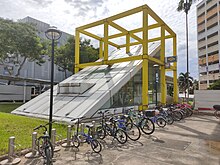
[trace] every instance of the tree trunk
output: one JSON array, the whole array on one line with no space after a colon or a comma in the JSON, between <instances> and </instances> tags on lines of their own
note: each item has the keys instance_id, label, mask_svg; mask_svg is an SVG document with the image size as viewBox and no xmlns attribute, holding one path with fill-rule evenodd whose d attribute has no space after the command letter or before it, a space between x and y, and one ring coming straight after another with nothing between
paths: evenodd
<instances>
[{"instance_id":1,"label":"tree trunk","mask_svg":"<svg viewBox=\"0 0 220 165\"><path fill-rule=\"evenodd\" d=\"M24 57L24 58L18 69L17 74L16 72L15 76L19 76L20 74L20 72L27 58L28 57Z\"/></svg>"}]
</instances>

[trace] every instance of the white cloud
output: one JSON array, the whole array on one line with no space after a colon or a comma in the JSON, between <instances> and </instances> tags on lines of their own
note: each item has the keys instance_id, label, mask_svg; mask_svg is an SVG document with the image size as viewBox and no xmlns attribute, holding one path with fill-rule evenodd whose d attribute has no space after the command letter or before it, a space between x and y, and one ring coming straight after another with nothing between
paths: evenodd
<instances>
[{"instance_id":1,"label":"white cloud","mask_svg":"<svg viewBox=\"0 0 220 165\"><path fill-rule=\"evenodd\" d=\"M60 29L69 33L74 34L75 28L82 25L101 19L103 19L112 15L146 4L154 10L165 22L169 26L177 33L178 49L178 66L178 72L186 72L186 51L185 22L185 12L177 12L176 9L178 4L178 0L137 0L133 1L127 0L78 0L34 0L1 0L0 3L1 8L0 13L0 17L7 18L15 20L23 18L29 16L56 26ZM189 46L190 68L191 75L198 77L197 55L196 24L196 9L195 5L193 5L188 15L189 17ZM132 28L137 24L137 20L133 18L121 22L121 25L125 27L125 23L128 23L129 27ZM169 54L172 50L167 49Z\"/></svg>"}]
</instances>

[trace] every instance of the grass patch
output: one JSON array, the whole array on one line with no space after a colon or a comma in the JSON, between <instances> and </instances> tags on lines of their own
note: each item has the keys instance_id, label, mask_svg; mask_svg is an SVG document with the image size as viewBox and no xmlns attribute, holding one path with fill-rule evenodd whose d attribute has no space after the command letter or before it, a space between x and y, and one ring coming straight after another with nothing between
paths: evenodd
<instances>
[{"instance_id":1,"label":"grass patch","mask_svg":"<svg viewBox=\"0 0 220 165\"><path fill-rule=\"evenodd\" d=\"M0 112L11 113L11 111L12 111L23 104L24 103L14 103L8 102L10 103L0 103Z\"/></svg>"},{"instance_id":2,"label":"grass patch","mask_svg":"<svg viewBox=\"0 0 220 165\"><path fill-rule=\"evenodd\" d=\"M0 111L0 155L7 154L8 150L8 141L9 137L14 136L15 136L16 150L17 151L28 148L32 148L31 147L32 141L31 143L33 129L41 124L45 124L49 121L39 119L21 116L13 115L14 114L1 113ZM66 136L67 125L53 123L53 128L55 128L58 135L60 134L63 138ZM39 131L38 136L41 135Z\"/></svg>"}]
</instances>

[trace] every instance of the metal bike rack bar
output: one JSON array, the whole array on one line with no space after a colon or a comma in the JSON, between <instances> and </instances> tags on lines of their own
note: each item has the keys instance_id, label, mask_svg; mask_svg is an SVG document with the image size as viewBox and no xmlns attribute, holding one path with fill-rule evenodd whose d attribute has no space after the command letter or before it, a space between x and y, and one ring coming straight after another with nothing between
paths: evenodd
<instances>
[{"instance_id":1,"label":"metal bike rack bar","mask_svg":"<svg viewBox=\"0 0 220 165\"><path fill-rule=\"evenodd\" d=\"M85 123L81 123L80 126L80 131L83 135L85 127ZM79 136L81 137L81 140L82 142L84 137L83 136ZM83 146L83 143L80 143L81 146Z\"/></svg>"},{"instance_id":2,"label":"metal bike rack bar","mask_svg":"<svg viewBox=\"0 0 220 165\"><path fill-rule=\"evenodd\" d=\"M61 145L64 147L70 147L71 145L71 133L72 129L71 125L68 125L67 130L67 142Z\"/></svg>"},{"instance_id":3,"label":"metal bike rack bar","mask_svg":"<svg viewBox=\"0 0 220 165\"><path fill-rule=\"evenodd\" d=\"M36 140L37 142L37 132L33 132L32 135L32 147L31 152L26 154L25 157L26 158L35 158L40 156L37 151Z\"/></svg>"},{"instance_id":4,"label":"metal bike rack bar","mask_svg":"<svg viewBox=\"0 0 220 165\"><path fill-rule=\"evenodd\" d=\"M56 144L56 129L53 128L51 131L51 142L54 147L54 152L60 151L60 146L59 148Z\"/></svg>"},{"instance_id":5,"label":"metal bike rack bar","mask_svg":"<svg viewBox=\"0 0 220 165\"><path fill-rule=\"evenodd\" d=\"M8 149L9 153L8 151L8 159L4 160L0 162L1 165L14 165L20 163L21 159L19 158L14 158L15 154L14 156L15 141L15 136L14 138L13 136L9 138L9 142Z\"/></svg>"}]
</instances>

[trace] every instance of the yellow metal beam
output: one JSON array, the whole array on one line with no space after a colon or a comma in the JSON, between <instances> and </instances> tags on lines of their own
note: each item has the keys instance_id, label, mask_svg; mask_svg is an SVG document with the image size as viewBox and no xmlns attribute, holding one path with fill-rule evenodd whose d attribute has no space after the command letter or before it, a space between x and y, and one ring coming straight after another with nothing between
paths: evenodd
<instances>
[{"instance_id":1,"label":"yellow metal beam","mask_svg":"<svg viewBox=\"0 0 220 165\"><path fill-rule=\"evenodd\" d=\"M161 67L160 72L160 74L161 78L160 76L161 92L161 102L162 104L166 104L166 83L165 70L165 66L161 66L160 69ZM163 26L161 26L161 46L160 59L164 64L165 58L165 27Z\"/></svg>"},{"instance_id":2,"label":"yellow metal beam","mask_svg":"<svg viewBox=\"0 0 220 165\"><path fill-rule=\"evenodd\" d=\"M121 13L110 17L106 19L108 20L106 21L112 21L125 17L136 13L141 12L143 7L141 6L136 8L135 8Z\"/></svg>"},{"instance_id":3,"label":"yellow metal beam","mask_svg":"<svg viewBox=\"0 0 220 165\"><path fill-rule=\"evenodd\" d=\"M80 33L84 34L88 36L98 40L101 41L102 38L89 32L82 30L80 30Z\"/></svg>"},{"instance_id":4,"label":"yellow metal beam","mask_svg":"<svg viewBox=\"0 0 220 165\"><path fill-rule=\"evenodd\" d=\"M123 33L125 34L129 33L126 29L120 26L113 22L109 22L109 26L110 25L115 28L119 30ZM140 42L142 42L142 39L132 33L130 33L130 36L136 40Z\"/></svg>"},{"instance_id":5,"label":"yellow metal beam","mask_svg":"<svg viewBox=\"0 0 220 165\"><path fill-rule=\"evenodd\" d=\"M125 35L124 33L118 33L116 34L110 35L109 38L110 39L121 37Z\"/></svg>"},{"instance_id":6,"label":"yellow metal beam","mask_svg":"<svg viewBox=\"0 0 220 165\"><path fill-rule=\"evenodd\" d=\"M153 62L158 64L159 65L163 66L164 64L164 62L158 59L151 56L148 56L148 59Z\"/></svg>"},{"instance_id":7,"label":"yellow metal beam","mask_svg":"<svg viewBox=\"0 0 220 165\"><path fill-rule=\"evenodd\" d=\"M104 24L104 65L108 60L108 23L107 20Z\"/></svg>"},{"instance_id":8,"label":"yellow metal beam","mask_svg":"<svg viewBox=\"0 0 220 165\"><path fill-rule=\"evenodd\" d=\"M120 47L121 46L110 41L108 41L108 44L117 48L118 50Z\"/></svg>"},{"instance_id":9,"label":"yellow metal beam","mask_svg":"<svg viewBox=\"0 0 220 165\"><path fill-rule=\"evenodd\" d=\"M130 46L138 45L142 43L139 42L133 42L129 44L131 45ZM126 44L122 44L124 45L119 45L119 49L120 48L126 47Z\"/></svg>"},{"instance_id":10,"label":"yellow metal beam","mask_svg":"<svg viewBox=\"0 0 220 165\"><path fill-rule=\"evenodd\" d=\"M161 37L155 37L157 38L152 38L147 41L149 42L153 42L161 40ZM165 36L165 40L166 39L172 38L172 35L169 35Z\"/></svg>"},{"instance_id":11,"label":"yellow metal beam","mask_svg":"<svg viewBox=\"0 0 220 165\"><path fill-rule=\"evenodd\" d=\"M105 22L104 18L103 20L100 20L89 24L78 27L77 30L83 30L97 26L98 26L104 23Z\"/></svg>"},{"instance_id":12,"label":"yellow metal beam","mask_svg":"<svg viewBox=\"0 0 220 165\"><path fill-rule=\"evenodd\" d=\"M150 16L162 26L163 25L165 25L165 28L167 31L168 32L173 36L176 34L172 31L171 27L170 29L168 25L167 27L167 24L153 11L148 5L144 5L145 9L146 7L148 11Z\"/></svg>"},{"instance_id":13,"label":"yellow metal beam","mask_svg":"<svg viewBox=\"0 0 220 165\"><path fill-rule=\"evenodd\" d=\"M79 64L79 59L80 53L79 55L80 51L79 48L80 50L80 34L78 30L76 30L75 33L75 72L76 74L79 70L78 66Z\"/></svg>"},{"instance_id":14,"label":"yellow metal beam","mask_svg":"<svg viewBox=\"0 0 220 165\"><path fill-rule=\"evenodd\" d=\"M148 68L148 59L146 58L144 58L142 64L142 110L147 109L148 107L149 100L148 99ZM142 41L143 49L143 57L148 56L148 13L147 9L143 9L143 18L142 22L143 26L143 43Z\"/></svg>"},{"instance_id":15,"label":"yellow metal beam","mask_svg":"<svg viewBox=\"0 0 220 165\"><path fill-rule=\"evenodd\" d=\"M103 65L103 62L101 61L99 62L93 62L80 64L77 66L82 69L83 68L85 68L89 66L94 66Z\"/></svg>"},{"instance_id":16,"label":"yellow metal beam","mask_svg":"<svg viewBox=\"0 0 220 165\"><path fill-rule=\"evenodd\" d=\"M99 42L99 59L102 59L103 57L103 41L101 39Z\"/></svg>"},{"instance_id":17,"label":"yellow metal beam","mask_svg":"<svg viewBox=\"0 0 220 165\"><path fill-rule=\"evenodd\" d=\"M130 36L129 32L126 36L126 53L129 53L130 51Z\"/></svg>"},{"instance_id":18,"label":"yellow metal beam","mask_svg":"<svg viewBox=\"0 0 220 165\"><path fill-rule=\"evenodd\" d=\"M174 103L178 103L178 89L177 74L177 61L176 63L175 61L173 65L175 70L173 70L173 82L174 86L173 91L174 89L173 97ZM174 36L173 39L173 55L176 56L177 56L177 45L176 36Z\"/></svg>"}]
</instances>

